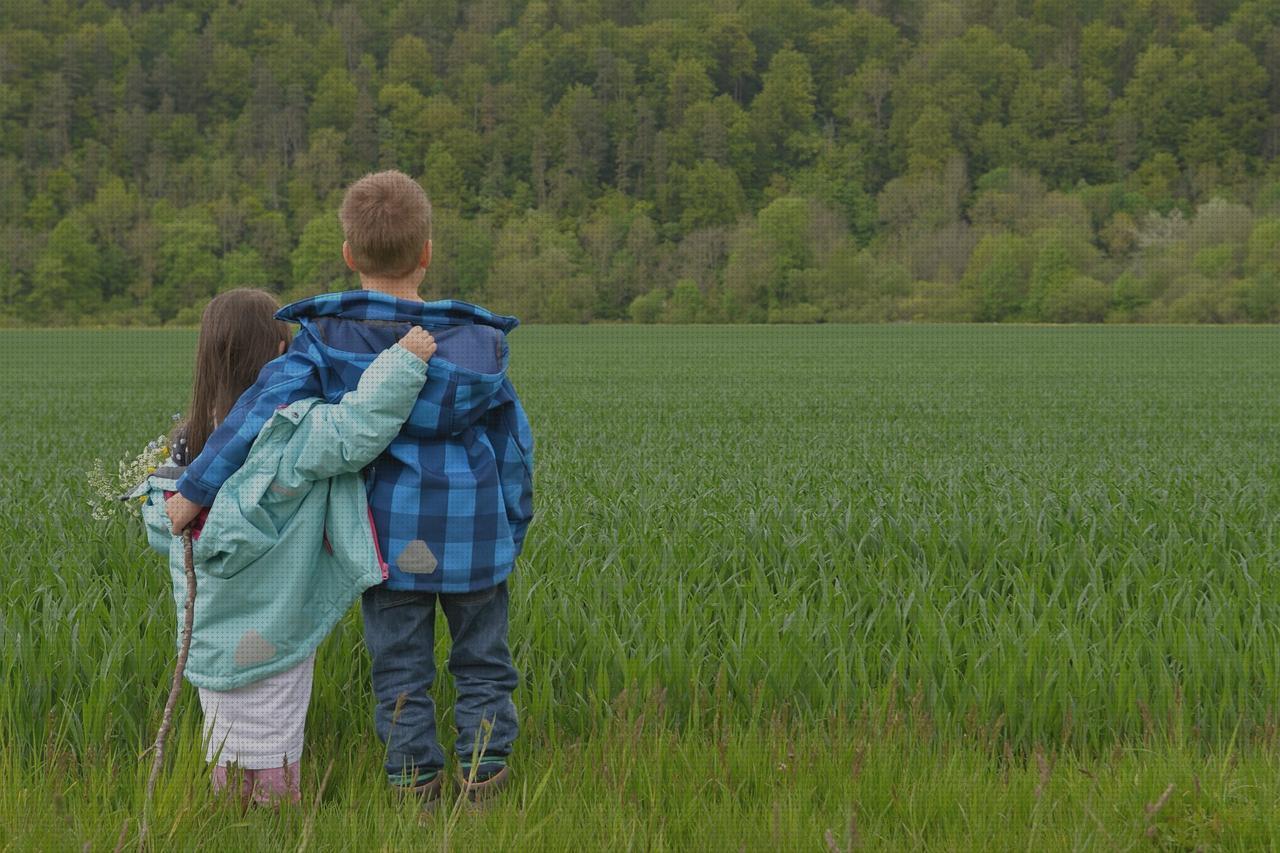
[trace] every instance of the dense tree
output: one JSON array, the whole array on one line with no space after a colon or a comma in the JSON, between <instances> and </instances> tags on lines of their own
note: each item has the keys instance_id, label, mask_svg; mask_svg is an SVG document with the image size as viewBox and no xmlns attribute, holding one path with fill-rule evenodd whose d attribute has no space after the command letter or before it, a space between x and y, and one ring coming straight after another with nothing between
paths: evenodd
<instances>
[{"instance_id":1,"label":"dense tree","mask_svg":"<svg viewBox=\"0 0 1280 853\"><path fill-rule=\"evenodd\" d=\"M206 299L214 294L221 279L218 229L206 209L193 206L175 211L167 201L162 201L153 209L152 219L160 224L156 277L149 304L162 319L171 318L184 308Z\"/></svg>"},{"instance_id":2,"label":"dense tree","mask_svg":"<svg viewBox=\"0 0 1280 853\"><path fill-rule=\"evenodd\" d=\"M783 49L774 54L763 77L763 89L752 102L750 110L752 131L757 144L757 174L767 175L776 170L774 164L780 162L806 162L816 154L819 140L815 125L815 91L808 60L802 53L792 49Z\"/></svg>"},{"instance_id":3,"label":"dense tree","mask_svg":"<svg viewBox=\"0 0 1280 853\"><path fill-rule=\"evenodd\" d=\"M962 285L976 293L980 305L978 319L985 321L1000 321L1016 316L1025 303L1028 290L1030 262L1027 239L1001 231L984 237L975 249L965 273Z\"/></svg>"},{"instance_id":4,"label":"dense tree","mask_svg":"<svg viewBox=\"0 0 1280 853\"><path fill-rule=\"evenodd\" d=\"M343 259L341 248L343 240L341 228L335 212L327 212L318 215L309 221L304 228L297 247L292 253L290 258L295 282L315 282L321 285L320 290L344 289L352 284L350 273Z\"/></svg>"},{"instance_id":5,"label":"dense tree","mask_svg":"<svg viewBox=\"0 0 1280 853\"><path fill-rule=\"evenodd\" d=\"M411 85L424 94L430 92L434 78L432 61L425 42L413 34L407 34L398 38L391 46L386 67L386 82L394 84L400 83Z\"/></svg>"},{"instance_id":6,"label":"dense tree","mask_svg":"<svg viewBox=\"0 0 1280 853\"><path fill-rule=\"evenodd\" d=\"M746 208L744 193L736 175L733 171L710 160L702 160L690 169L678 169L673 179L679 212L678 217L682 231L686 233L705 226L731 224Z\"/></svg>"},{"instance_id":7,"label":"dense tree","mask_svg":"<svg viewBox=\"0 0 1280 853\"><path fill-rule=\"evenodd\" d=\"M395 167L417 177L437 204L436 260L425 289L433 295L483 299L532 321L882 321L900 319L1089 322L1105 319L1280 322L1280 7L1272 0L1154 0L1140 4L947 0L857 4L794 0L623 3L594 0L344 0L334 3L204 0L196 3L9 5L0 27L0 234L0 322L187 322L218 289L252 284L292 297L356 283L341 261L336 211L344 185L373 169Z\"/></svg>"}]
</instances>

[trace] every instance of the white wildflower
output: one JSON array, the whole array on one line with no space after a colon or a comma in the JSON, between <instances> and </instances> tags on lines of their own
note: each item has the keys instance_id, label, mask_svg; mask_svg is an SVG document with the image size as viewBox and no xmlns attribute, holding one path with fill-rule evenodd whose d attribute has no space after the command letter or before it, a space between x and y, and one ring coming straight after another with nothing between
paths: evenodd
<instances>
[{"instance_id":1,"label":"white wildflower","mask_svg":"<svg viewBox=\"0 0 1280 853\"><path fill-rule=\"evenodd\" d=\"M140 514L140 503L136 501L123 501L123 497L144 481L147 477L168 460L170 453L166 436L161 435L146 445L142 452L130 460L120 460L117 464L117 472L115 476L110 475L101 459L94 459L86 476L92 495L89 502L93 518L100 521L108 520L122 509L133 514Z\"/></svg>"}]
</instances>

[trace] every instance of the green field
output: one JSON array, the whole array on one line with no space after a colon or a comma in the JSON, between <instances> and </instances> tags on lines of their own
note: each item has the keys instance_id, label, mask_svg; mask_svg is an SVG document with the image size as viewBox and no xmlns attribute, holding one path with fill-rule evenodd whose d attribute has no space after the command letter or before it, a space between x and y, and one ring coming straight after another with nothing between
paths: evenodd
<instances>
[{"instance_id":1,"label":"green field","mask_svg":"<svg viewBox=\"0 0 1280 853\"><path fill-rule=\"evenodd\" d=\"M186 687L154 821L164 847L443 849L1232 849L1280 844L1280 489L1280 368L1274 329L1121 327L533 327L512 334L513 374L537 436L536 517L513 583L511 638L522 675L516 790L493 810L419 823L384 792L358 613L354 610L320 650L304 763L304 808L239 816L208 794L195 692ZM106 849L134 836L154 736L171 672L175 618L162 559L148 551L136 522L90 520L83 474L94 456L115 462L164 430L189 390L193 332L6 331L0 347L0 849ZM438 687L442 714L452 711L447 675Z\"/></svg>"}]
</instances>

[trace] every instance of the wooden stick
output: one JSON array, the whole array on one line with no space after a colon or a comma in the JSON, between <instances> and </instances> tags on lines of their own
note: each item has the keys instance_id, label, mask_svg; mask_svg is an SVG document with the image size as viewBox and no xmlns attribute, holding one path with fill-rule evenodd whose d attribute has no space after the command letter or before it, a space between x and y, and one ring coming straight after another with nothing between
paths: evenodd
<instances>
[{"instance_id":1,"label":"wooden stick","mask_svg":"<svg viewBox=\"0 0 1280 853\"><path fill-rule=\"evenodd\" d=\"M153 749L154 753L152 767L148 781L140 830L139 849L145 848L149 821L155 788L162 765L166 740L172 724L172 716L179 694L192 636L196 582L194 566L192 538L190 530L184 530L183 537L185 572L187 587L180 647L169 694L164 710L162 720Z\"/></svg>"}]
</instances>

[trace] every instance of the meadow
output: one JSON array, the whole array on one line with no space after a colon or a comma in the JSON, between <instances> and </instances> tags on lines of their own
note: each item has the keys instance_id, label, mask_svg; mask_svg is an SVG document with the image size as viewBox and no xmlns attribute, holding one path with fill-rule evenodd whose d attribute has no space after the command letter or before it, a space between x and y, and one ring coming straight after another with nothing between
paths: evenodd
<instances>
[{"instance_id":1,"label":"meadow","mask_svg":"<svg viewBox=\"0 0 1280 853\"><path fill-rule=\"evenodd\" d=\"M527 326L512 333L513 374L536 434L536 517L513 581L511 638L522 677L515 789L480 815L453 808L423 824L383 789L358 610L353 610L319 651L300 808L241 815L208 793L195 691L185 686L152 830L163 849L751 849L1239 849L1280 844L1280 490L1280 394L1275 329L1258 327L784 326ZM112 849L135 838L149 758L171 671L175 620L166 571L132 519L91 520L85 473L92 460L131 457L185 405L195 336L190 330L0 331L0 850ZM443 715L452 707L447 675L436 685Z\"/></svg>"}]
</instances>

